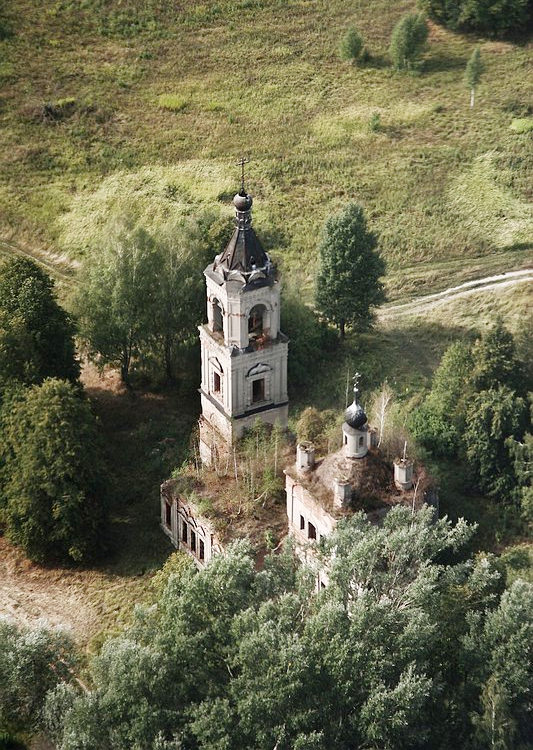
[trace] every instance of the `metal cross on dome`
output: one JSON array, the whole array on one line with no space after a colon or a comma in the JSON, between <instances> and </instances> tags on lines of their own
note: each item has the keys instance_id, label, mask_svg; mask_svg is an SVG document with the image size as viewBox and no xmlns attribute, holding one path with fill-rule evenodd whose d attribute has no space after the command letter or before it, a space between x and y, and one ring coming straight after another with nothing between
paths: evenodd
<instances>
[{"instance_id":1,"label":"metal cross on dome","mask_svg":"<svg viewBox=\"0 0 533 750\"><path fill-rule=\"evenodd\" d=\"M237 166L241 166L241 190L244 194L245 190L245 164L249 163L250 159L249 157L242 156L236 164Z\"/></svg>"},{"instance_id":2,"label":"metal cross on dome","mask_svg":"<svg viewBox=\"0 0 533 750\"><path fill-rule=\"evenodd\" d=\"M356 372L354 376L353 375L354 389L353 387L354 393L354 397L357 398L357 394L359 393L358 384L361 378L362 377L360 373Z\"/></svg>"}]
</instances>

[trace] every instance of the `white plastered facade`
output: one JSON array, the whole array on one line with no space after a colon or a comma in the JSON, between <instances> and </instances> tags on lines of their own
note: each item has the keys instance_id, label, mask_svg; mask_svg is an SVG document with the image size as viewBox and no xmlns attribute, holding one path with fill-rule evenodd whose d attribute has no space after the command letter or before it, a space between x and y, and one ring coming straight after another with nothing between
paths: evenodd
<instances>
[{"instance_id":1,"label":"white plastered facade","mask_svg":"<svg viewBox=\"0 0 533 750\"><path fill-rule=\"evenodd\" d=\"M336 527L337 521L298 480L292 473L285 471L286 479L285 483L288 525L288 532L295 542L295 549L301 561L308 564L315 569L318 589L325 587L328 582L327 572L318 562L314 549L321 539L328 537Z\"/></svg>"},{"instance_id":2,"label":"white plastered facade","mask_svg":"<svg viewBox=\"0 0 533 750\"><path fill-rule=\"evenodd\" d=\"M202 418L200 424L200 449L202 459L208 461L212 447L214 429L228 444L242 436L246 428L250 427L258 417L265 422L286 427L288 414L287 377L288 342L280 331L280 289L277 281L261 285L245 284L240 280L219 280L209 266L206 271L208 324L200 327L201 353L202 357L201 392ZM255 336L249 332L250 315L254 311L261 320L261 335Z\"/></svg>"}]
</instances>

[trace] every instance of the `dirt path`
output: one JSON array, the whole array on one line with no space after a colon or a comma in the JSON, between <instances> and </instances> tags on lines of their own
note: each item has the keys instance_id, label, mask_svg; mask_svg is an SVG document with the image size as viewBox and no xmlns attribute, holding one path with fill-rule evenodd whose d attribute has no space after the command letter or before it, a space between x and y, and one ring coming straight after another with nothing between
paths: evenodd
<instances>
[{"instance_id":1,"label":"dirt path","mask_svg":"<svg viewBox=\"0 0 533 750\"><path fill-rule=\"evenodd\" d=\"M0 615L6 615L21 623L31 625L40 620L46 620L50 625L66 627L79 641L86 641L97 627L97 612L87 600L86 591L86 584L82 573L63 569L43 568L28 562L21 553L10 546L4 539L0 539Z\"/></svg>"},{"instance_id":2,"label":"dirt path","mask_svg":"<svg viewBox=\"0 0 533 750\"><path fill-rule=\"evenodd\" d=\"M29 258L43 267L51 276L56 278L67 285L72 285L73 281L73 273L78 264L72 261L65 256L61 256L44 251L30 250L29 248L4 240L0 239L0 256L4 256L9 257L13 255L17 255Z\"/></svg>"},{"instance_id":3,"label":"dirt path","mask_svg":"<svg viewBox=\"0 0 533 750\"><path fill-rule=\"evenodd\" d=\"M404 316L423 314L436 307L451 300L463 298L475 293L496 291L516 285L533 281L533 269L521 269L469 281L464 283L444 290L440 292L419 297L409 302L381 308L378 313L378 319L387 320Z\"/></svg>"}]
</instances>

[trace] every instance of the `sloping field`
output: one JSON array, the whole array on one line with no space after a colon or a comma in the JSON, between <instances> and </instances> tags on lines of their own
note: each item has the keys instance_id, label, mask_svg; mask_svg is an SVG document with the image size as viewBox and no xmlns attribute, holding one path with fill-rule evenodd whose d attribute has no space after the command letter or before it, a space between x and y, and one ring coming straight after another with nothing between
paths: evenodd
<instances>
[{"instance_id":1,"label":"sloping field","mask_svg":"<svg viewBox=\"0 0 533 750\"><path fill-rule=\"evenodd\" d=\"M256 223L285 269L310 295L316 264L316 237L326 216L351 198L363 202L389 265L388 291L391 300L437 291L472 278L471 267L482 267L479 276L522 268L531 260L532 219L531 206L532 136L509 129L513 118L531 116L533 85L531 47L459 36L433 25L423 69L416 76L394 72L386 59L390 33L399 16L415 8L415 0L359 0L350 4L336 0L222 0L216 3L117 0L57 1L44 5L36 0L12 0L4 25L12 33L0 43L0 233L4 239L40 252L78 255L71 233L84 232L80 210L98 190L127 196L142 188L146 166L163 169L153 197L163 218L208 203L226 210L239 173L233 162L243 153L251 155L249 187L256 196ZM338 60L339 36L353 23L361 30L371 59L356 67ZM478 40L486 67L473 111L462 79L465 63Z\"/></svg>"}]
</instances>

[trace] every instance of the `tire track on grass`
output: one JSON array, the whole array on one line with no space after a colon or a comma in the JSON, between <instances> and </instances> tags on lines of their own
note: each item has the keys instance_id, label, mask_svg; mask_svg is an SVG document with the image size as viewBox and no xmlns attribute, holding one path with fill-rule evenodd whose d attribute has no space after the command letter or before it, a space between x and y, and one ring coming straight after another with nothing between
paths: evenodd
<instances>
[{"instance_id":1,"label":"tire track on grass","mask_svg":"<svg viewBox=\"0 0 533 750\"><path fill-rule=\"evenodd\" d=\"M493 291L524 283L533 282L533 268L529 268L506 272L473 280L451 287L439 292L421 296L405 303L397 304L381 308L378 312L378 318L383 321L403 316L421 314L433 309L444 303L469 296L476 293Z\"/></svg>"}]
</instances>

